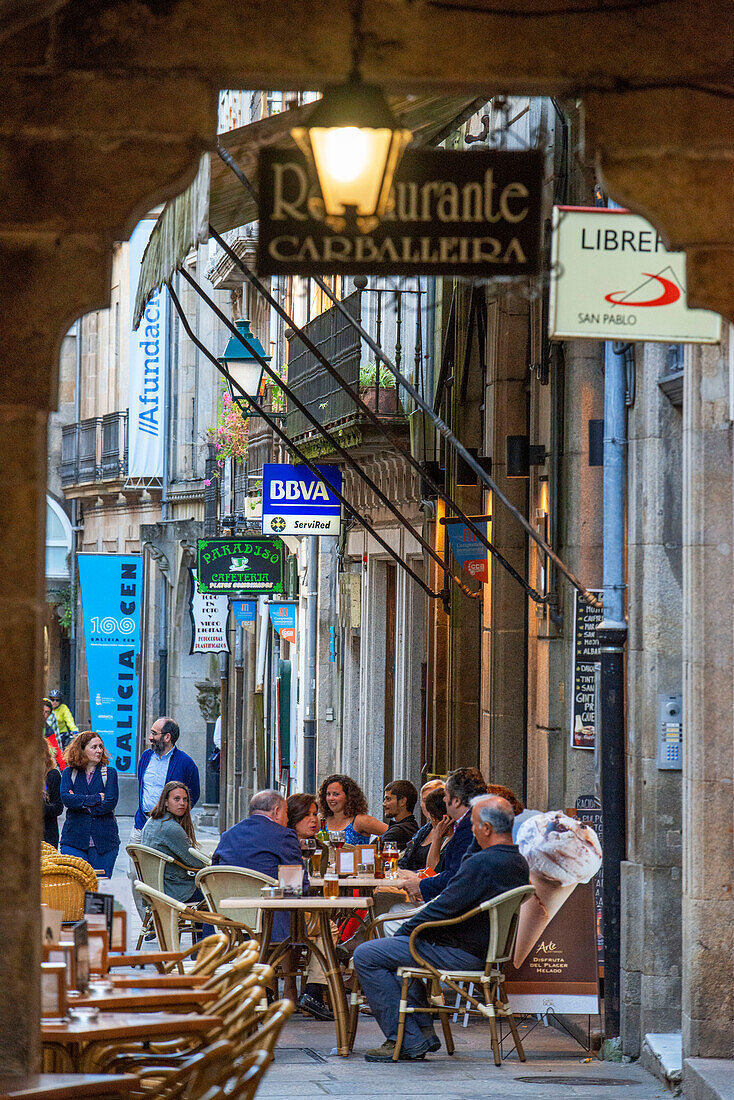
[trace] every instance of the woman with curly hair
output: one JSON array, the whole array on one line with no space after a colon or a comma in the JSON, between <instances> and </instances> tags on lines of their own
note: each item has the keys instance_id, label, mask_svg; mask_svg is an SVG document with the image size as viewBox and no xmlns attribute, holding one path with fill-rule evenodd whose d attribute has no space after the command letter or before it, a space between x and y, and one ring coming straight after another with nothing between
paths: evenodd
<instances>
[{"instance_id":1,"label":"woman with curly hair","mask_svg":"<svg viewBox=\"0 0 734 1100\"><path fill-rule=\"evenodd\" d=\"M329 831L344 831L346 843L353 845L368 844L371 834L381 836L388 830L388 824L367 814L367 802L361 789L351 777L339 773L327 777L320 786L318 798L320 811L326 822L326 826Z\"/></svg>"},{"instance_id":2,"label":"woman with curly hair","mask_svg":"<svg viewBox=\"0 0 734 1100\"><path fill-rule=\"evenodd\" d=\"M119 834L114 812L119 797L117 771L108 765L109 758L100 735L92 731L85 731L77 734L65 750L66 767L61 778L61 798L67 810L60 848L62 853L76 856L87 861L96 869L111 878L120 844Z\"/></svg>"}]
</instances>

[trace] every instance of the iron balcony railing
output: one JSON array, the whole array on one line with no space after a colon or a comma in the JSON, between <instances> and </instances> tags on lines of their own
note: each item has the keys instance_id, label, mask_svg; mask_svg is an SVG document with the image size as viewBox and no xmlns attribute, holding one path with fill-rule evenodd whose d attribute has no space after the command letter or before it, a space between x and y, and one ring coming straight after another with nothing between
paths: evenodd
<instances>
[{"instance_id":1,"label":"iron balcony railing","mask_svg":"<svg viewBox=\"0 0 734 1100\"><path fill-rule=\"evenodd\" d=\"M114 480L126 475L128 462L127 441L127 412L123 411L89 419L62 427L61 472L61 486L79 485L109 480Z\"/></svg>"},{"instance_id":2,"label":"iron balcony railing","mask_svg":"<svg viewBox=\"0 0 734 1100\"><path fill-rule=\"evenodd\" d=\"M418 289L372 288L356 291L343 299L342 304L350 316L361 323L401 370L406 370L413 379L421 380L423 369L424 291ZM337 308L331 307L303 326L305 334L351 387L360 391L363 399L380 417L402 420L408 411L394 386L384 385L388 377L386 368L377 369L374 354L362 343L360 335ZM296 334L289 336L288 385L317 421L325 426L357 422L364 418L353 401ZM296 440L316 431L306 416L289 402L287 412L287 435Z\"/></svg>"}]
</instances>

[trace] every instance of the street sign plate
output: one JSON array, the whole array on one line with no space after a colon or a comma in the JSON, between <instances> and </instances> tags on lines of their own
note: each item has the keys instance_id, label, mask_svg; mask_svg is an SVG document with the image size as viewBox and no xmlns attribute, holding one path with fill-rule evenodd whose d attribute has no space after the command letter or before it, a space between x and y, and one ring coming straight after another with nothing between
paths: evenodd
<instances>
[{"instance_id":1,"label":"street sign plate","mask_svg":"<svg viewBox=\"0 0 734 1100\"><path fill-rule=\"evenodd\" d=\"M236 595L283 593L284 544L278 537L250 536L239 538L198 539L198 589L200 593Z\"/></svg>"},{"instance_id":2,"label":"street sign plate","mask_svg":"<svg viewBox=\"0 0 734 1100\"><path fill-rule=\"evenodd\" d=\"M274 464L265 463L263 467L263 496L262 521L264 534L291 535L338 535L340 530L341 508L339 499L332 493L327 485L304 465ZM342 473L336 466L322 465L316 467L332 487L341 493L342 483Z\"/></svg>"},{"instance_id":3,"label":"street sign plate","mask_svg":"<svg viewBox=\"0 0 734 1100\"><path fill-rule=\"evenodd\" d=\"M654 228L644 218L621 209L554 207L549 333L553 339L584 338L597 340L711 343L720 340L721 318L713 312L688 308L686 294L685 253L668 251Z\"/></svg>"}]
</instances>

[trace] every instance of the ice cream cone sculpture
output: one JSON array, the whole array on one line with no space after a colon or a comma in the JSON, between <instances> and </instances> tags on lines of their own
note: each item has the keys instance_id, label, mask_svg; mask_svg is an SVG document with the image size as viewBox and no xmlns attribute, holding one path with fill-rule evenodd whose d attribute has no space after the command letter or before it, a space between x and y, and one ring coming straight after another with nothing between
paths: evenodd
<instances>
[{"instance_id":1,"label":"ice cream cone sculpture","mask_svg":"<svg viewBox=\"0 0 734 1100\"><path fill-rule=\"evenodd\" d=\"M596 834L590 826L571 818L559 811L536 815L523 823L518 834L517 843L530 868L530 880L537 893L524 903L520 911L516 944L513 962L516 969L521 966L550 922L570 896L578 883L588 882L599 869L601 862L601 848Z\"/></svg>"}]
</instances>

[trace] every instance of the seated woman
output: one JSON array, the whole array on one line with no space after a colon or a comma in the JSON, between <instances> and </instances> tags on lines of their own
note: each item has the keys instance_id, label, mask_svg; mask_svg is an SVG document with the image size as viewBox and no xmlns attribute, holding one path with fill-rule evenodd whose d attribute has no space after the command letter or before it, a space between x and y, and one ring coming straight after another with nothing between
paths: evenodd
<instances>
[{"instance_id":1,"label":"seated woman","mask_svg":"<svg viewBox=\"0 0 734 1100\"><path fill-rule=\"evenodd\" d=\"M324 1001L324 988L326 984L322 967L317 958L312 954L309 959L304 993L298 998L296 984L296 976L292 971L295 959L290 955L286 969L292 972L286 974L284 982L284 996L297 1003L305 1013L321 1020L333 1020L333 1014ZM314 840L319 827L318 806L315 796L308 794L294 794L287 799L288 827L294 830L299 840ZM310 937L315 931L310 915L307 922ZM314 942L320 947L319 937L314 935ZM337 929L334 924L332 933L337 934ZM317 840L319 847L323 847Z\"/></svg>"},{"instance_id":2,"label":"seated woman","mask_svg":"<svg viewBox=\"0 0 734 1100\"><path fill-rule=\"evenodd\" d=\"M437 779L430 781L423 785L420 792L420 808L423 816L429 818L427 824L423 825L409 842L398 862L398 867L417 872L426 869L429 850L438 824L429 815L426 802L429 795L437 792L443 800L444 790L444 784L442 780Z\"/></svg>"},{"instance_id":3,"label":"seated woman","mask_svg":"<svg viewBox=\"0 0 734 1100\"><path fill-rule=\"evenodd\" d=\"M381 836L388 830L388 824L368 814L366 798L358 785L351 777L340 774L332 774L324 780L319 790L318 800L320 813L326 819L326 826L329 831L343 831L345 835L345 843L352 845L367 845L372 834Z\"/></svg>"},{"instance_id":4,"label":"seated woman","mask_svg":"<svg viewBox=\"0 0 734 1100\"><path fill-rule=\"evenodd\" d=\"M187 903L203 900L203 895L194 882L194 873L209 863L202 854L200 861L188 851L192 847L196 847L196 837L190 814L190 797L188 788L180 782L173 781L166 784L156 805L151 811L142 833L142 843L176 859L176 863L166 865L164 872L164 892L176 900Z\"/></svg>"}]
</instances>

